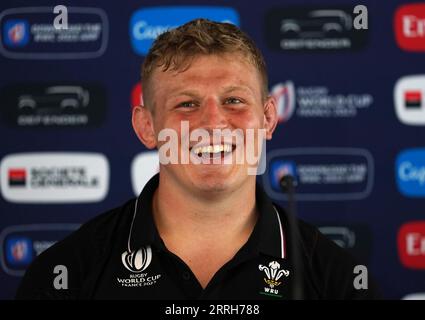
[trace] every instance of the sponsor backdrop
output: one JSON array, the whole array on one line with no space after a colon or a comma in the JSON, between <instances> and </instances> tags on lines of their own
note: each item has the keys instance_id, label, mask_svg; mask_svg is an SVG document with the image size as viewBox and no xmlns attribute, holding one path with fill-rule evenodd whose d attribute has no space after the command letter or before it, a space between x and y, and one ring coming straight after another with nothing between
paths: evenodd
<instances>
[{"instance_id":1,"label":"sponsor backdrop","mask_svg":"<svg viewBox=\"0 0 425 320\"><path fill-rule=\"evenodd\" d=\"M299 216L320 227L321 231L363 261L380 286L386 299L424 299L425 282L425 2L391 1L285 1L269 0L247 5L247 1L186 1L182 4L170 1L145 1L113 2L76 0L57 3L53 1L3 1L0 5L0 244L0 299L12 298L25 269L38 254L77 228L82 223L138 194L145 183L158 169L157 153L146 150L137 139L130 125L131 106L140 102L141 88L138 84L141 64L154 38L163 31L198 17L234 23L251 35L263 52L269 67L270 91L277 99L280 119L274 138L267 146L267 171L257 178L274 201L286 206L286 196L278 187L279 177L288 172L295 176ZM58 30L54 26L53 6L64 3L68 8L68 30ZM358 26L354 6L364 4L368 11L367 30L364 19Z\"/></svg>"}]
</instances>

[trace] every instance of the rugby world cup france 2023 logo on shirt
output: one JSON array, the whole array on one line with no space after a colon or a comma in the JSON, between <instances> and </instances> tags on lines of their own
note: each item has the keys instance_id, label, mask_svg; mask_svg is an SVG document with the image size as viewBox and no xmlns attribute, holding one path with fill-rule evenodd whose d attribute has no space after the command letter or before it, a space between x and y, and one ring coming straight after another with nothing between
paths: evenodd
<instances>
[{"instance_id":1,"label":"rugby world cup france 2023 logo on shirt","mask_svg":"<svg viewBox=\"0 0 425 320\"><path fill-rule=\"evenodd\" d=\"M122 253L121 258L123 264L126 269L132 272L127 278L116 278L119 284L124 287L140 287L151 286L157 283L157 281L161 278L161 274L150 275L144 271L148 268L152 261L152 249L150 246L146 246L139 249L135 251L126 251Z\"/></svg>"}]
</instances>

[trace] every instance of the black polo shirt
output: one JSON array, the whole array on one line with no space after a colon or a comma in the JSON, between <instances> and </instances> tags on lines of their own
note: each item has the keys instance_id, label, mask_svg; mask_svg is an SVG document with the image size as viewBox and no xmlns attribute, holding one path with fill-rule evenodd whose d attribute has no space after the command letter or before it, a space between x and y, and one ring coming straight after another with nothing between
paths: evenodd
<instances>
[{"instance_id":1,"label":"black polo shirt","mask_svg":"<svg viewBox=\"0 0 425 320\"><path fill-rule=\"evenodd\" d=\"M258 184L256 190L256 204L259 214L258 220L250 237L233 258L217 271L204 290L191 270L179 257L168 250L157 231L152 214L152 199L159 182L159 175L155 175L146 185L139 197L84 224L80 229L42 253L33 263L26 273L17 293L17 299L201 299L256 299L285 300L294 298L294 282L302 289L302 299L351 299L374 298L377 294L373 288L356 290L353 284L355 275L353 271L356 264L351 256L321 234L316 228L298 220L298 231L295 235L290 229L284 210L273 204ZM58 264L67 268L67 289L57 289L54 284L56 276L54 269ZM290 248L295 248L299 254L295 264ZM295 246L288 245L288 241L293 241Z\"/></svg>"}]
</instances>

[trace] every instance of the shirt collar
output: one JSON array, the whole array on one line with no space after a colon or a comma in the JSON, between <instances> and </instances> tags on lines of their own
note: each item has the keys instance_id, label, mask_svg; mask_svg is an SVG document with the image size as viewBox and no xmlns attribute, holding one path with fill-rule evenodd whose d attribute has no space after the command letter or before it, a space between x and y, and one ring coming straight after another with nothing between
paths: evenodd
<instances>
[{"instance_id":1,"label":"shirt collar","mask_svg":"<svg viewBox=\"0 0 425 320\"><path fill-rule=\"evenodd\" d=\"M261 186L257 183L256 188L256 203L259 214L259 217L252 236L256 233L258 234L258 248L260 252L276 257L282 258L286 258L286 242L284 222L276 207L271 201Z\"/></svg>"},{"instance_id":2,"label":"shirt collar","mask_svg":"<svg viewBox=\"0 0 425 320\"><path fill-rule=\"evenodd\" d=\"M129 237L129 244L132 251L151 244L155 245L158 247L162 247L163 243L160 237L154 222L152 209L153 197L159 183L159 174L157 174L149 180L136 200L135 205L135 210Z\"/></svg>"},{"instance_id":3,"label":"shirt collar","mask_svg":"<svg viewBox=\"0 0 425 320\"><path fill-rule=\"evenodd\" d=\"M256 204L259 215L256 225L246 245L251 248L254 248L263 253L272 256L282 258L286 258L286 244L284 222L278 211L264 191L261 186L256 184ZM153 245L160 249L165 247L163 242L159 235L153 219L152 208L153 195L159 184L159 174L155 174L148 182L137 199L137 207L135 210L129 237L129 246L132 251L147 245Z\"/></svg>"}]
</instances>

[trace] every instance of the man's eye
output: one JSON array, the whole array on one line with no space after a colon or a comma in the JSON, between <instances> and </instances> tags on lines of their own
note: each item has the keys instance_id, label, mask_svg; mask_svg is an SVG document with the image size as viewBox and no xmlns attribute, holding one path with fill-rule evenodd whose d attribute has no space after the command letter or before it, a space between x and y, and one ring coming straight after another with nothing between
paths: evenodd
<instances>
[{"instance_id":1,"label":"man's eye","mask_svg":"<svg viewBox=\"0 0 425 320\"><path fill-rule=\"evenodd\" d=\"M188 102L183 102L178 105L178 107L187 108L192 108L196 106L196 104L195 103L191 101L186 101Z\"/></svg>"},{"instance_id":2,"label":"man's eye","mask_svg":"<svg viewBox=\"0 0 425 320\"><path fill-rule=\"evenodd\" d=\"M238 104L242 103L242 100L238 98L232 97L227 99L226 99L225 103L228 104Z\"/></svg>"}]
</instances>

